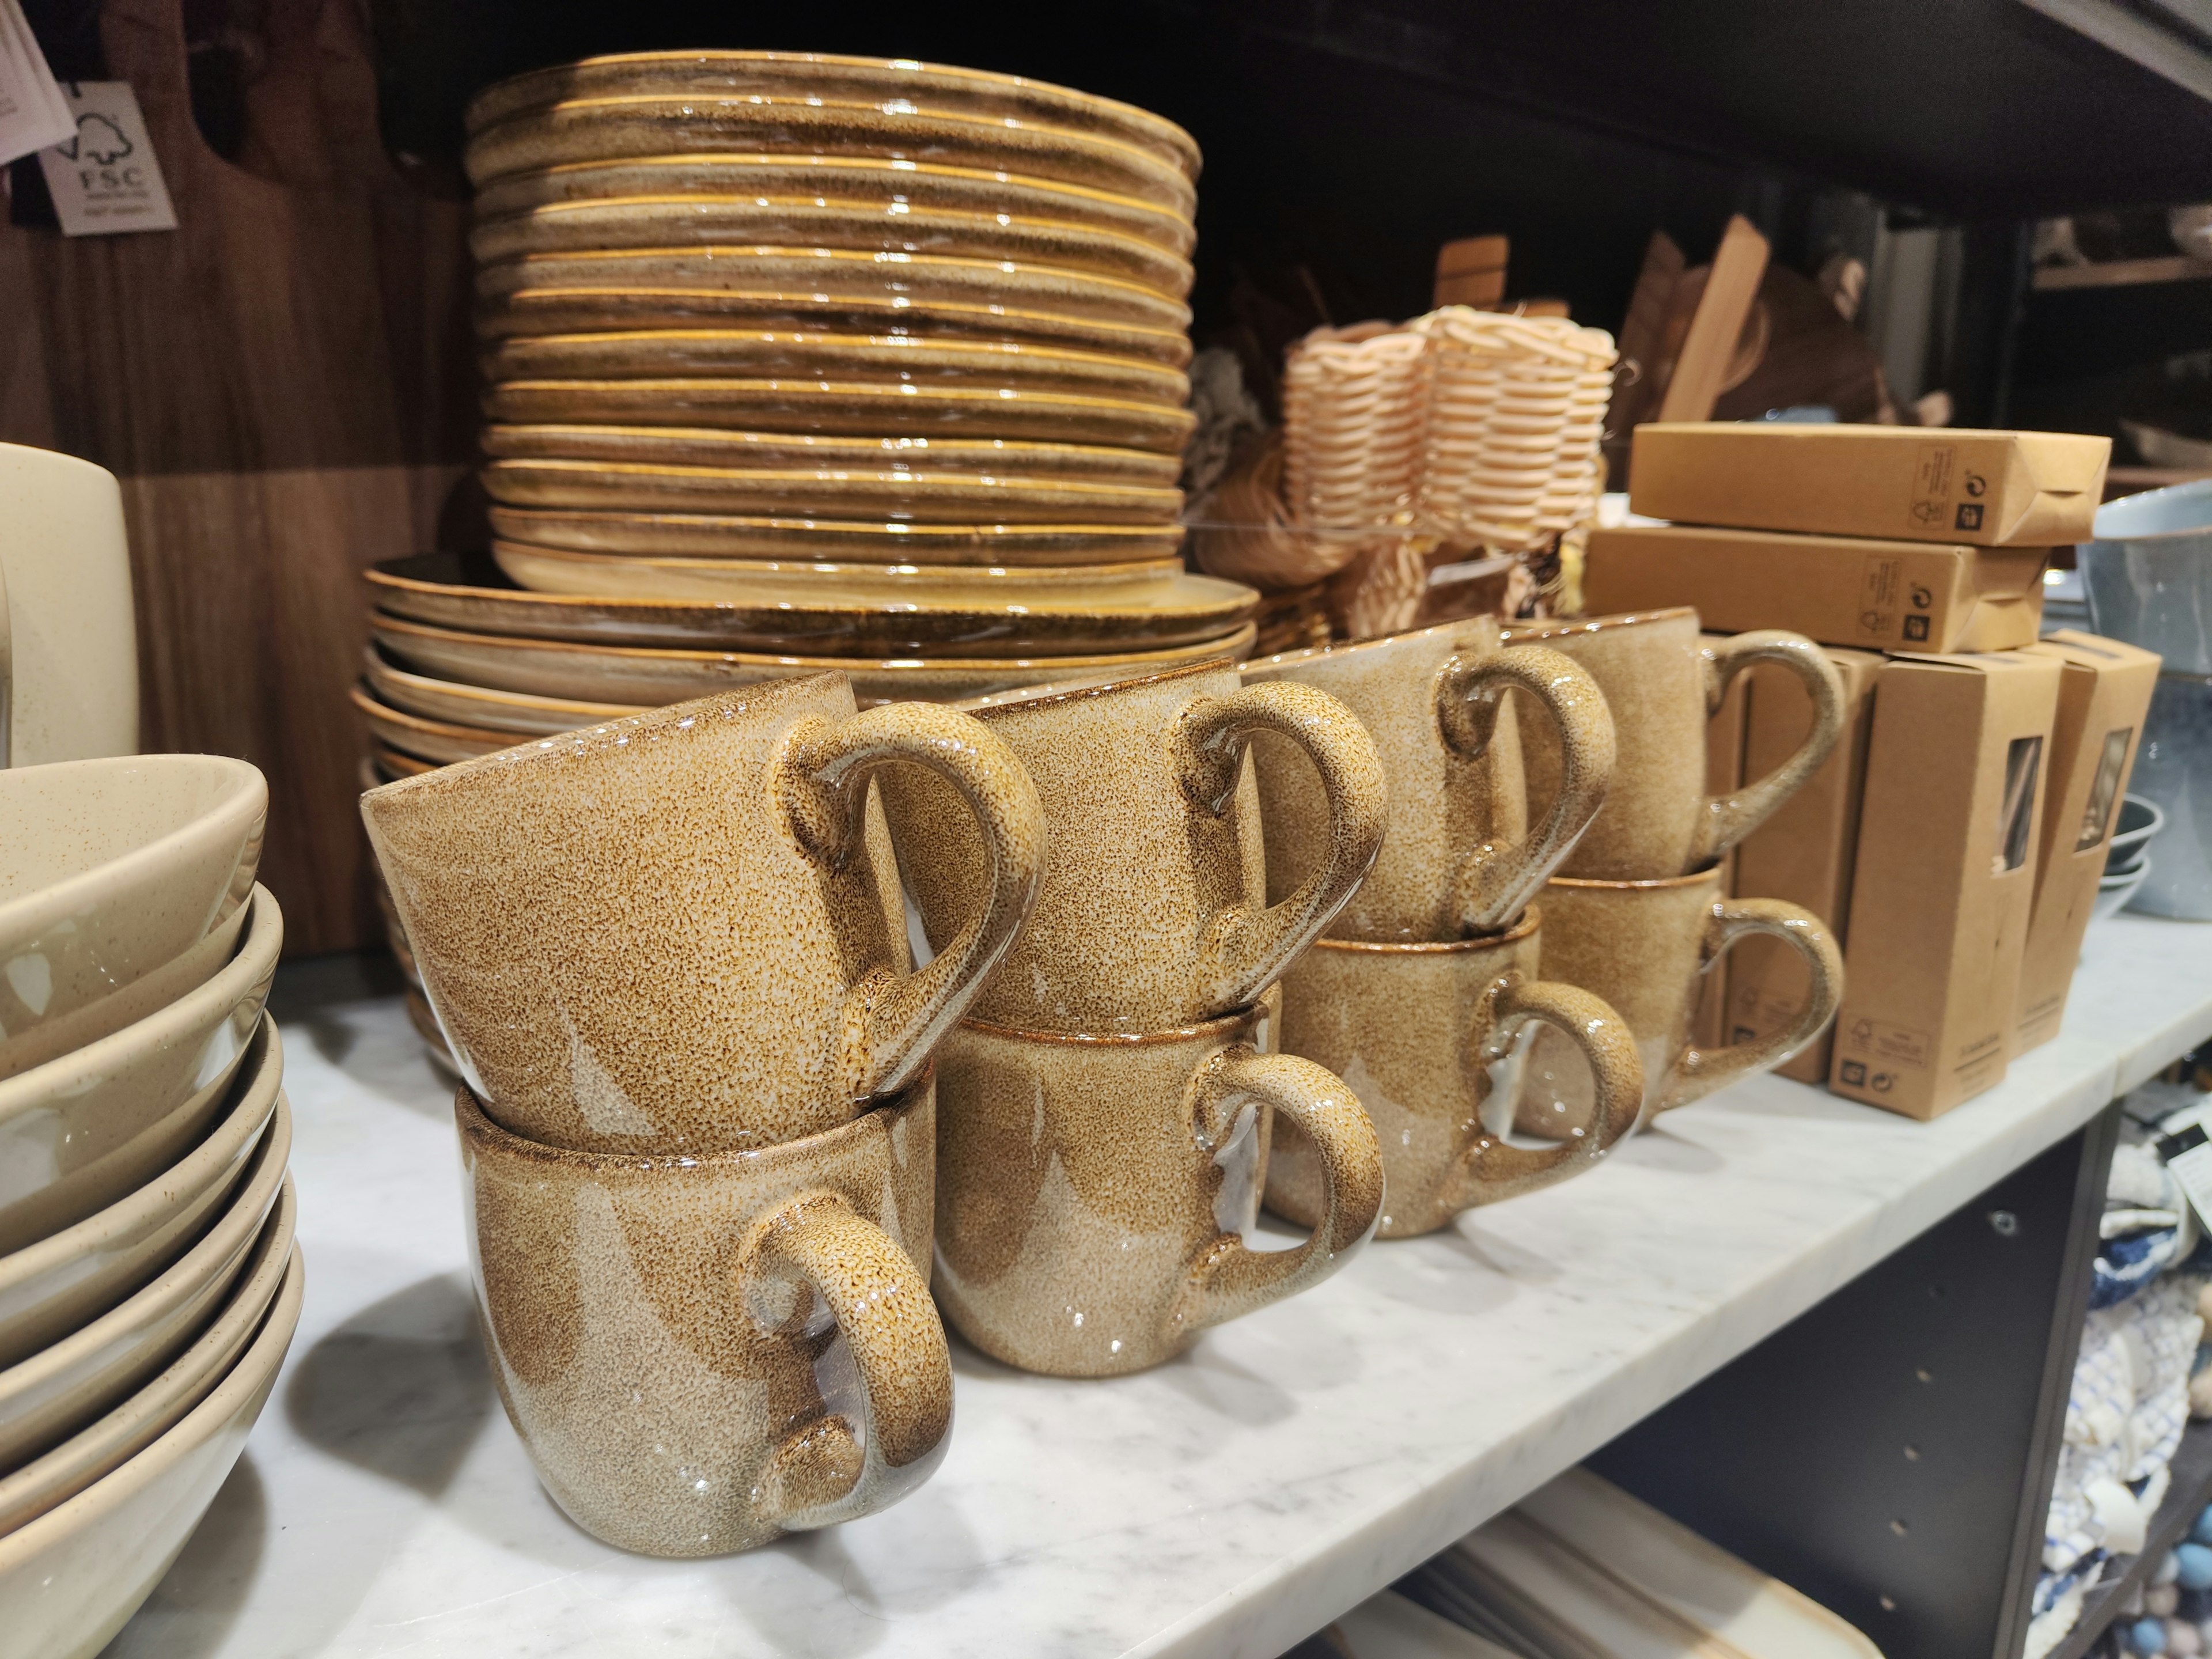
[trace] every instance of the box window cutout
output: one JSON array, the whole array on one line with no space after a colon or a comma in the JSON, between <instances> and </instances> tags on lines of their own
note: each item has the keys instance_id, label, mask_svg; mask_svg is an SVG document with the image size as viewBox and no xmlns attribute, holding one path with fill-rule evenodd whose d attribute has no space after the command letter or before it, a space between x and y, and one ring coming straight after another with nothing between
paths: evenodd
<instances>
[{"instance_id":1,"label":"box window cutout","mask_svg":"<svg viewBox=\"0 0 2212 1659\"><path fill-rule=\"evenodd\" d=\"M2132 726L2112 730L2105 739L2095 779L2085 808L2075 853L2087 852L2103 842L2111 828L2118 796L2118 787L2133 732Z\"/></svg>"},{"instance_id":2,"label":"box window cutout","mask_svg":"<svg viewBox=\"0 0 2212 1659\"><path fill-rule=\"evenodd\" d=\"M2013 739L2008 748L1998 850L1992 873L2001 873L2022 867L2027 857L2043 740L2041 734Z\"/></svg>"}]
</instances>

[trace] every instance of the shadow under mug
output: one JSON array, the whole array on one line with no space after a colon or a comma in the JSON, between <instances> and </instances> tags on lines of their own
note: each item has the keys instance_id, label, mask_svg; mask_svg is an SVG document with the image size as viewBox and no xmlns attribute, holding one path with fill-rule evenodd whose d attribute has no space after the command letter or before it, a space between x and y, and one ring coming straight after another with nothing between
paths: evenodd
<instances>
[{"instance_id":1,"label":"shadow under mug","mask_svg":"<svg viewBox=\"0 0 2212 1659\"><path fill-rule=\"evenodd\" d=\"M1027 1370L1065 1376L1107 1376L1143 1370L1182 1352L1205 1329L1313 1286L1340 1268L1371 1235L1382 1204L1383 1173L1371 1126L1342 1081L1310 1061L1268 1052L1272 1012L1265 1004L1193 1028L1127 1036L1025 1033L964 1023L940 1051L937 1291L949 1322L984 1352ZM1286 1251L1254 1251L1242 1241L1255 1218L1270 1119L1297 1124L1318 1150L1321 1196L1310 1237Z\"/></svg>"},{"instance_id":2,"label":"shadow under mug","mask_svg":"<svg viewBox=\"0 0 2212 1659\"><path fill-rule=\"evenodd\" d=\"M770 682L531 744L382 787L362 797L362 813L430 1003L467 1081L501 1126L545 1144L598 1152L714 1152L775 1144L833 1127L913 1079L1006 951L1039 884L1043 834L1035 791L1006 748L975 721L942 707L902 702L858 713L844 674L831 672ZM912 974L896 859L870 784L885 762L906 762L942 778L979 848L982 891L933 962Z\"/></svg>"},{"instance_id":3,"label":"shadow under mug","mask_svg":"<svg viewBox=\"0 0 2212 1659\"><path fill-rule=\"evenodd\" d=\"M1389 830L1374 866L1328 931L1329 938L1421 943L1493 933L1511 924L1572 848L1604 802L1614 762L1613 722L1596 682L1571 659L1532 645L1504 650L1496 617L1484 617L1328 648L1285 653L1244 665L1247 685L1290 682L1310 685L1339 697L1365 726L1379 753L1389 790ZM1283 738L1261 732L1252 741L1266 832L1268 895L1280 896L1306 879L1328 851L1327 822L1314 802L1312 772ZM1557 777L1543 820L1530 830L1521 743L1515 719L1498 719L1509 691L1552 727Z\"/></svg>"},{"instance_id":4,"label":"shadow under mug","mask_svg":"<svg viewBox=\"0 0 2212 1659\"><path fill-rule=\"evenodd\" d=\"M1644 1073L1629 1026L1600 999L1573 985L1538 980L1540 917L1532 909L1511 929L1490 938L1443 944L1401 944L1324 939L1302 957L1283 980L1283 1046L1346 1079L1375 1127L1387 1181L1380 1237L1414 1237L1444 1226L1463 1211L1547 1186L1591 1169L1635 1122L1643 1098ZM1540 1026L1581 1054L1595 1109L1561 1144L1539 1148L1514 1146L1504 1136L1521 1091L1527 1036ZM1270 1210L1303 1225L1316 1217L1322 1176L1312 1146L1292 1123L1277 1124L1267 1172L1266 1200Z\"/></svg>"},{"instance_id":5,"label":"shadow under mug","mask_svg":"<svg viewBox=\"0 0 2212 1659\"><path fill-rule=\"evenodd\" d=\"M688 1558L729 1553L880 1510L913 1492L939 1465L949 1438L952 1403L949 1351L929 1291L935 1140L933 1083L927 1076L896 1100L836 1129L774 1147L695 1157L585 1153L527 1142L489 1122L465 1086L456 1098L472 1270L483 1334L500 1398L550 1493L579 1525L606 1543L648 1555Z\"/></svg>"},{"instance_id":6,"label":"shadow under mug","mask_svg":"<svg viewBox=\"0 0 2212 1659\"><path fill-rule=\"evenodd\" d=\"M1220 661L1103 684L1044 687L962 703L1018 757L1036 785L1048 844L1042 892L1003 966L969 1012L972 1018L1014 1030L1085 1033L1176 1030L1249 1005L1334 917L1372 865L1382 838L1385 785L1372 742L1351 711L1327 694L1296 684L1242 687L1233 665ZM932 943L947 939L978 910L984 865L971 819L939 781L908 769L883 779L884 802L910 889ZM1255 733L1271 732L1300 746L1321 774L1326 805L1325 850L1306 880L1280 902L1267 907L1258 797L1245 750Z\"/></svg>"},{"instance_id":7,"label":"shadow under mug","mask_svg":"<svg viewBox=\"0 0 2212 1659\"><path fill-rule=\"evenodd\" d=\"M1571 877L1615 880L1674 876L1698 871L1740 842L1776 811L1824 762L1843 731L1844 695L1841 679L1821 647L1802 635L1778 629L1747 632L1706 643L1694 610L1675 609L1587 619L1529 623L1510 630L1508 653L1534 646L1557 651L1583 665L1601 689L1614 720L1615 757L1606 800L1558 870ZM1735 675L1759 662L1784 666L1803 683L1813 701L1812 728L1800 747L1767 775L1723 796L1707 796L1706 725ZM1552 799L1561 792L1559 750L1543 722L1522 718L1522 726L1530 799Z\"/></svg>"},{"instance_id":8,"label":"shadow under mug","mask_svg":"<svg viewBox=\"0 0 2212 1659\"><path fill-rule=\"evenodd\" d=\"M1842 957L1826 926L1812 912L1782 900L1725 897L1719 868L1663 880L1600 881L1555 877L1546 887L1540 963L1544 973L1587 988L1615 1007L1636 1036L1645 1078L1644 1103L1638 1121L1692 1102L1741 1077L1781 1066L1815 1038L1837 1012L1844 981ZM1761 1038L1708 1049L1692 1046L1689 1037L1704 977L1738 939L1754 935L1778 938L1800 955L1810 973L1810 989L1795 1022ZM1581 1067L1551 1033L1537 1034L1515 1125L1526 1133L1556 1137L1588 1121L1592 1103Z\"/></svg>"}]
</instances>

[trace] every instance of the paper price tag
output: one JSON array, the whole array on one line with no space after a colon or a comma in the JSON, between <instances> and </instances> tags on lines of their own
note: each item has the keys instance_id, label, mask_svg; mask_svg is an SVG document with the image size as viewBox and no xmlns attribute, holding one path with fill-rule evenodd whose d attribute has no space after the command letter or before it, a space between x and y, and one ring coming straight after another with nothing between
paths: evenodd
<instances>
[{"instance_id":1,"label":"paper price tag","mask_svg":"<svg viewBox=\"0 0 2212 1659\"><path fill-rule=\"evenodd\" d=\"M2160 1136L2155 1144L2159 1155L2181 1187L2201 1225L2212 1233L2212 1139L2202 1123L2191 1121L2177 1133Z\"/></svg>"},{"instance_id":2,"label":"paper price tag","mask_svg":"<svg viewBox=\"0 0 2212 1659\"><path fill-rule=\"evenodd\" d=\"M40 150L39 158L63 231L70 236L177 229L178 222L136 97L128 82L71 82L65 88L75 131L59 145Z\"/></svg>"},{"instance_id":3,"label":"paper price tag","mask_svg":"<svg viewBox=\"0 0 2212 1659\"><path fill-rule=\"evenodd\" d=\"M54 79L16 0L0 0L0 165L68 140L75 128L66 100Z\"/></svg>"}]
</instances>

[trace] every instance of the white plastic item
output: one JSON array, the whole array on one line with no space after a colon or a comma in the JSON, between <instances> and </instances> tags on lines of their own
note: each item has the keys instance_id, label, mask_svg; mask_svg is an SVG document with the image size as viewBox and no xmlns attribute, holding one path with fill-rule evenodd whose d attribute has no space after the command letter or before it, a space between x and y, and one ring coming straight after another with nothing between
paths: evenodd
<instances>
[{"instance_id":1,"label":"white plastic item","mask_svg":"<svg viewBox=\"0 0 2212 1659\"><path fill-rule=\"evenodd\" d=\"M47 450L0 443L0 714L5 721L0 765L27 766L59 761L136 754L138 747L138 693L133 597L120 490L114 476L92 463Z\"/></svg>"},{"instance_id":2,"label":"white plastic item","mask_svg":"<svg viewBox=\"0 0 2212 1659\"><path fill-rule=\"evenodd\" d=\"M1336 1627L1358 1659L1517 1659L1510 1650L1431 1612L1395 1591L1384 1590L1336 1620Z\"/></svg>"},{"instance_id":3,"label":"white plastic item","mask_svg":"<svg viewBox=\"0 0 2212 1659\"><path fill-rule=\"evenodd\" d=\"M1516 1512L1672 1613L1717 1638L1749 1659L1881 1659L1880 1650L1863 1633L1784 1583L1760 1572L1692 1531L1587 1470L1577 1468L1523 1500Z\"/></svg>"}]
</instances>

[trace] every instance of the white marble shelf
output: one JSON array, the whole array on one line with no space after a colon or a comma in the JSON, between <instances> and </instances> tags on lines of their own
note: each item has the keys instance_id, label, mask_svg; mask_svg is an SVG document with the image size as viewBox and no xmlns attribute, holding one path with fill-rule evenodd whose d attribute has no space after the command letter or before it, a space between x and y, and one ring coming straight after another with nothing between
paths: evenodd
<instances>
[{"instance_id":1,"label":"white marble shelf","mask_svg":"<svg viewBox=\"0 0 2212 1659\"><path fill-rule=\"evenodd\" d=\"M955 1344L957 1418L951 1455L927 1487L884 1515L733 1559L667 1564L620 1555L580 1534L545 1499L489 1389L470 1311L449 1109L394 1000L332 1006L285 1030L308 1299L284 1378L210 1519L111 1655L289 1659L294 1656L1194 1656L1268 1659L1723 1364L2212 1034L2212 927L2125 917L2095 927L2061 1037L2021 1060L2002 1086L1929 1126L1895 1118L1781 1079L1755 1079L1681 1112L1581 1181L1474 1215L1430 1239L1379 1244L1320 1290L1211 1334L1182 1362L1110 1383L1026 1378Z\"/></svg>"}]
</instances>

